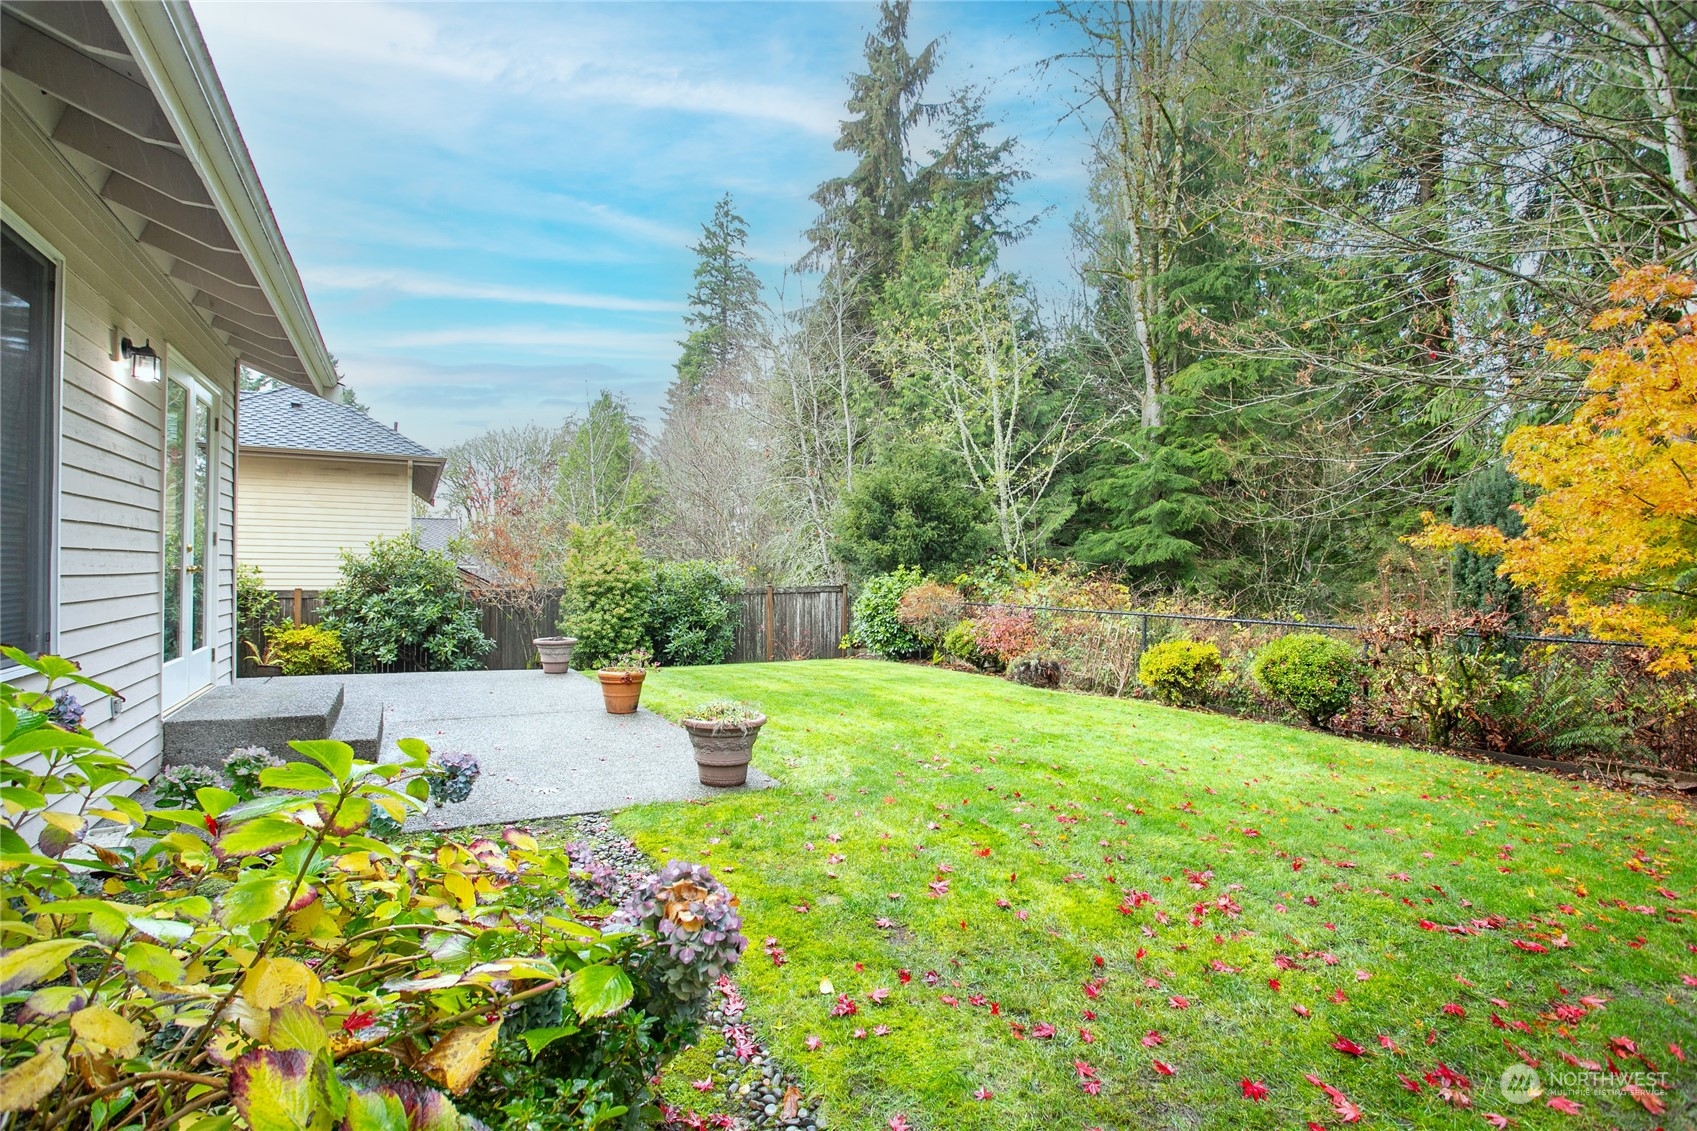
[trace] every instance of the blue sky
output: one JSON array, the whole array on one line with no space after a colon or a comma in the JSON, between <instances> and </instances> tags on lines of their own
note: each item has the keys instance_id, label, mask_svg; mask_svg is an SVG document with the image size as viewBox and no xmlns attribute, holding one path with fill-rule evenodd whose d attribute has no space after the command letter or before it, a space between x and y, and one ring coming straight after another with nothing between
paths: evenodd
<instances>
[{"instance_id":1,"label":"blue sky","mask_svg":"<svg viewBox=\"0 0 1697 1131\"><path fill-rule=\"evenodd\" d=\"M698 229L720 194L730 191L750 226L750 252L763 279L774 289L803 248L800 234L816 212L808 194L853 163L833 149L849 72L859 69L876 4L777 3L459 4L259 3L197 2L195 11L331 350L374 415L429 445L443 447L489 427L558 422L610 387L654 423L676 358ZM1086 136L1076 120L1063 121L1071 95L1063 71L1044 74L1036 63L1071 46L1063 31L1040 18L1046 3L915 3L910 29L913 44L946 35L943 62L928 94L938 100L963 81L989 85L991 113L1021 138L1032 178L1020 190L1024 213L1045 212L1038 230L1003 259L1035 281L1049 302L1064 301L1072 280L1070 224L1086 193Z\"/></svg>"}]
</instances>

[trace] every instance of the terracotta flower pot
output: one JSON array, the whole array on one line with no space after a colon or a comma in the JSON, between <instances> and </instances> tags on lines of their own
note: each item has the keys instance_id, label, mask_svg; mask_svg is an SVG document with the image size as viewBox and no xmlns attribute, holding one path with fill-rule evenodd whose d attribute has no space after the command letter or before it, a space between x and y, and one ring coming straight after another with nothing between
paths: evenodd
<instances>
[{"instance_id":1,"label":"terracotta flower pot","mask_svg":"<svg viewBox=\"0 0 1697 1131\"><path fill-rule=\"evenodd\" d=\"M731 724L684 718L681 722L692 741L700 782L704 785L716 787L744 786L753 746L766 719L762 714L749 724Z\"/></svg>"},{"instance_id":2,"label":"terracotta flower pot","mask_svg":"<svg viewBox=\"0 0 1697 1131\"><path fill-rule=\"evenodd\" d=\"M599 670L598 675L603 693L606 710L613 714L631 714L637 709L646 672L639 671Z\"/></svg>"},{"instance_id":3,"label":"terracotta flower pot","mask_svg":"<svg viewBox=\"0 0 1697 1131\"><path fill-rule=\"evenodd\" d=\"M537 649L543 672L550 674L563 674L569 671L572 655L577 642L576 638L556 636L533 639L533 644Z\"/></svg>"}]
</instances>

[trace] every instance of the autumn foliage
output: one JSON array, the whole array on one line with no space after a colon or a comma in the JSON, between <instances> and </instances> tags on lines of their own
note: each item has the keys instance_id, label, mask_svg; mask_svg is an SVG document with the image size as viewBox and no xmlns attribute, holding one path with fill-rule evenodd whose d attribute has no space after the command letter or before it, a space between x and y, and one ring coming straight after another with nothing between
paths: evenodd
<instances>
[{"instance_id":1,"label":"autumn foliage","mask_svg":"<svg viewBox=\"0 0 1697 1131\"><path fill-rule=\"evenodd\" d=\"M1639 640L1658 651L1653 666L1660 674L1690 670L1697 647L1697 323L1692 312L1697 280L1659 265L1625 271L1609 288L1610 305L1589 324L1603 340L1593 347L1557 339L1546 347L1557 357L1574 357L1587 367L1587 398L1568 422L1517 428L1503 445L1513 474L1539 491L1534 501L1520 508L1526 530L1512 539L1494 527L1461 528L1431 523L1416 542L1437 549L1460 547L1501 558L1499 572L1563 613L1567 625L1605 638Z\"/></svg>"}]
</instances>

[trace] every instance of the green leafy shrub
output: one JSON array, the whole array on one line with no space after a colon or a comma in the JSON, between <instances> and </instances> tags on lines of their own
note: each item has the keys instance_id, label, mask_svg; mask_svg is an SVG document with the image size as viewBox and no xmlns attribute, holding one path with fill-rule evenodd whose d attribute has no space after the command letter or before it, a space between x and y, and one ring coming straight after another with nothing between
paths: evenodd
<instances>
[{"instance_id":1,"label":"green leafy shrub","mask_svg":"<svg viewBox=\"0 0 1697 1131\"><path fill-rule=\"evenodd\" d=\"M649 646L646 632L654 575L631 532L608 522L591 526L573 525L568 534L560 632L578 640L573 656L574 665L583 670L599 668L618 655Z\"/></svg>"},{"instance_id":2,"label":"green leafy shrub","mask_svg":"<svg viewBox=\"0 0 1697 1131\"><path fill-rule=\"evenodd\" d=\"M735 633L741 614L737 599L742 588L734 575L734 567L706 561L661 562L654 570L654 584L648 611L647 632L659 662L668 666L691 666L723 663L733 653Z\"/></svg>"},{"instance_id":3,"label":"green leafy shrub","mask_svg":"<svg viewBox=\"0 0 1697 1131\"><path fill-rule=\"evenodd\" d=\"M980 649L975 622L970 619L960 619L943 636L940 647L941 652L948 657L980 667L986 667L993 658L987 655Z\"/></svg>"},{"instance_id":4,"label":"green leafy shrub","mask_svg":"<svg viewBox=\"0 0 1697 1131\"><path fill-rule=\"evenodd\" d=\"M321 625L305 624L297 625L285 624L272 627L267 634L267 644L261 663L280 667L284 676L335 674L349 671L351 667L339 632Z\"/></svg>"},{"instance_id":5,"label":"green leafy shrub","mask_svg":"<svg viewBox=\"0 0 1697 1131\"><path fill-rule=\"evenodd\" d=\"M128 765L85 730L51 722L53 686L70 679L106 694L65 660L5 650L7 659L44 677L48 694L0 683L0 782L7 788L0 843L9 865L0 875L0 940L8 1005L0 1061L8 1126L22 1131L113 1126L138 1131L284 1131L479 1131L469 1115L501 1127L514 1096L546 1097L549 1131L586 1130L628 1115L634 1126L653 1073L696 1035L705 1005L704 970L726 970L743 949L734 899L703 870L675 863L668 885L632 900L618 924L586 921L571 898L572 860L516 830L465 841L437 837L398 847L369 836L374 813L396 822L425 805L430 749L416 739L400 740L400 762L362 763L344 742L291 742L303 760L261 770L262 795L245 804L219 786L200 786L189 810L148 810L111 787L137 781Z\"/></svg>"},{"instance_id":6,"label":"green leafy shrub","mask_svg":"<svg viewBox=\"0 0 1697 1131\"><path fill-rule=\"evenodd\" d=\"M168 768L153 780L152 786L157 804L164 808L173 809L194 808L197 791L205 787L223 787L226 783L222 774L213 768L192 764L185 764Z\"/></svg>"},{"instance_id":7,"label":"green leafy shrub","mask_svg":"<svg viewBox=\"0 0 1697 1131\"><path fill-rule=\"evenodd\" d=\"M1217 686L1223 671L1221 654L1217 645L1186 640L1170 640L1153 646L1142 653L1138 663L1138 679L1160 702L1178 706L1195 706L1206 702Z\"/></svg>"},{"instance_id":8,"label":"green leafy shrub","mask_svg":"<svg viewBox=\"0 0 1697 1131\"><path fill-rule=\"evenodd\" d=\"M1348 706L1359 684L1360 664L1356 650L1343 642L1317 633L1292 633L1271 642L1257 653L1251 669L1252 678L1268 695L1285 703L1306 717L1313 725L1322 727Z\"/></svg>"},{"instance_id":9,"label":"green leafy shrub","mask_svg":"<svg viewBox=\"0 0 1697 1131\"><path fill-rule=\"evenodd\" d=\"M321 625L338 633L356 671L397 670L453 671L478 669L494 643L480 631L480 615L461 584L457 566L448 556L421 548L407 535L373 541L364 555L343 551L339 584L321 594Z\"/></svg>"},{"instance_id":10,"label":"green leafy shrub","mask_svg":"<svg viewBox=\"0 0 1697 1131\"><path fill-rule=\"evenodd\" d=\"M1631 731L1614 709L1620 692L1606 664L1584 665L1557 655L1524 658L1519 671L1498 681L1493 695L1466 714L1485 747L1516 755L1562 759L1587 754L1615 753Z\"/></svg>"},{"instance_id":11,"label":"green leafy shrub","mask_svg":"<svg viewBox=\"0 0 1697 1131\"><path fill-rule=\"evenodd\" d=\"M854 488L843 497L834 529L833 552L857 576L864 577L908 567L949 577L989 546L987 496L969 486L958 459L927 445L889 445L872 466L855 473Z\"/></svg>"},{"instance_id":12,"label":"green leafy shrub","mask_svg":"<svg viewBox=\"0 0 1697 1131\"><path fill-rule=\"evenodd\" d=\"M960 594L954 587L931 581L924 581L903 593L897 604L897 619L927 646L940 650L943 636L964 616L965 606Z\"/></svg>"},{"instance_id":13,"label":"green leafy shrub","mask_svg":"<svg viewBox=\"0 0 1697 1131\"><path fill-rule=\"evenodd\" d=\"M849 643L854 646L866 648L886 659L901 659L918 655L924 651L924 643L900 620L898 612L901 598L906 591L926 579L918 568L902 567L890 573L875 575L864 582L853 603Z\"/></svg>"}]
</instances>

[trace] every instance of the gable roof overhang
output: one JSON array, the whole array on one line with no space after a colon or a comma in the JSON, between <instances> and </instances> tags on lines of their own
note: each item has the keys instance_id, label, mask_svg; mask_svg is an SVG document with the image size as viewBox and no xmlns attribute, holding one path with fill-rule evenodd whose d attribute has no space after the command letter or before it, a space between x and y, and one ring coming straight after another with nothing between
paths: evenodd
<instances>
[{"instance_id":1,"label":"gable roof overhang","mask_svg":"<svg viewBox=\"0 0 1697 1131\"><path fill-rule=\"evenodd\" d=\"M138 3L115 0L5 0L0 3L0 64L9 87L15 81L41 92L24 105L53 142L245 366L300 389L323 395L336 387L335 369L194 17L185 0Z\"/></svg>"}]
</instances>

